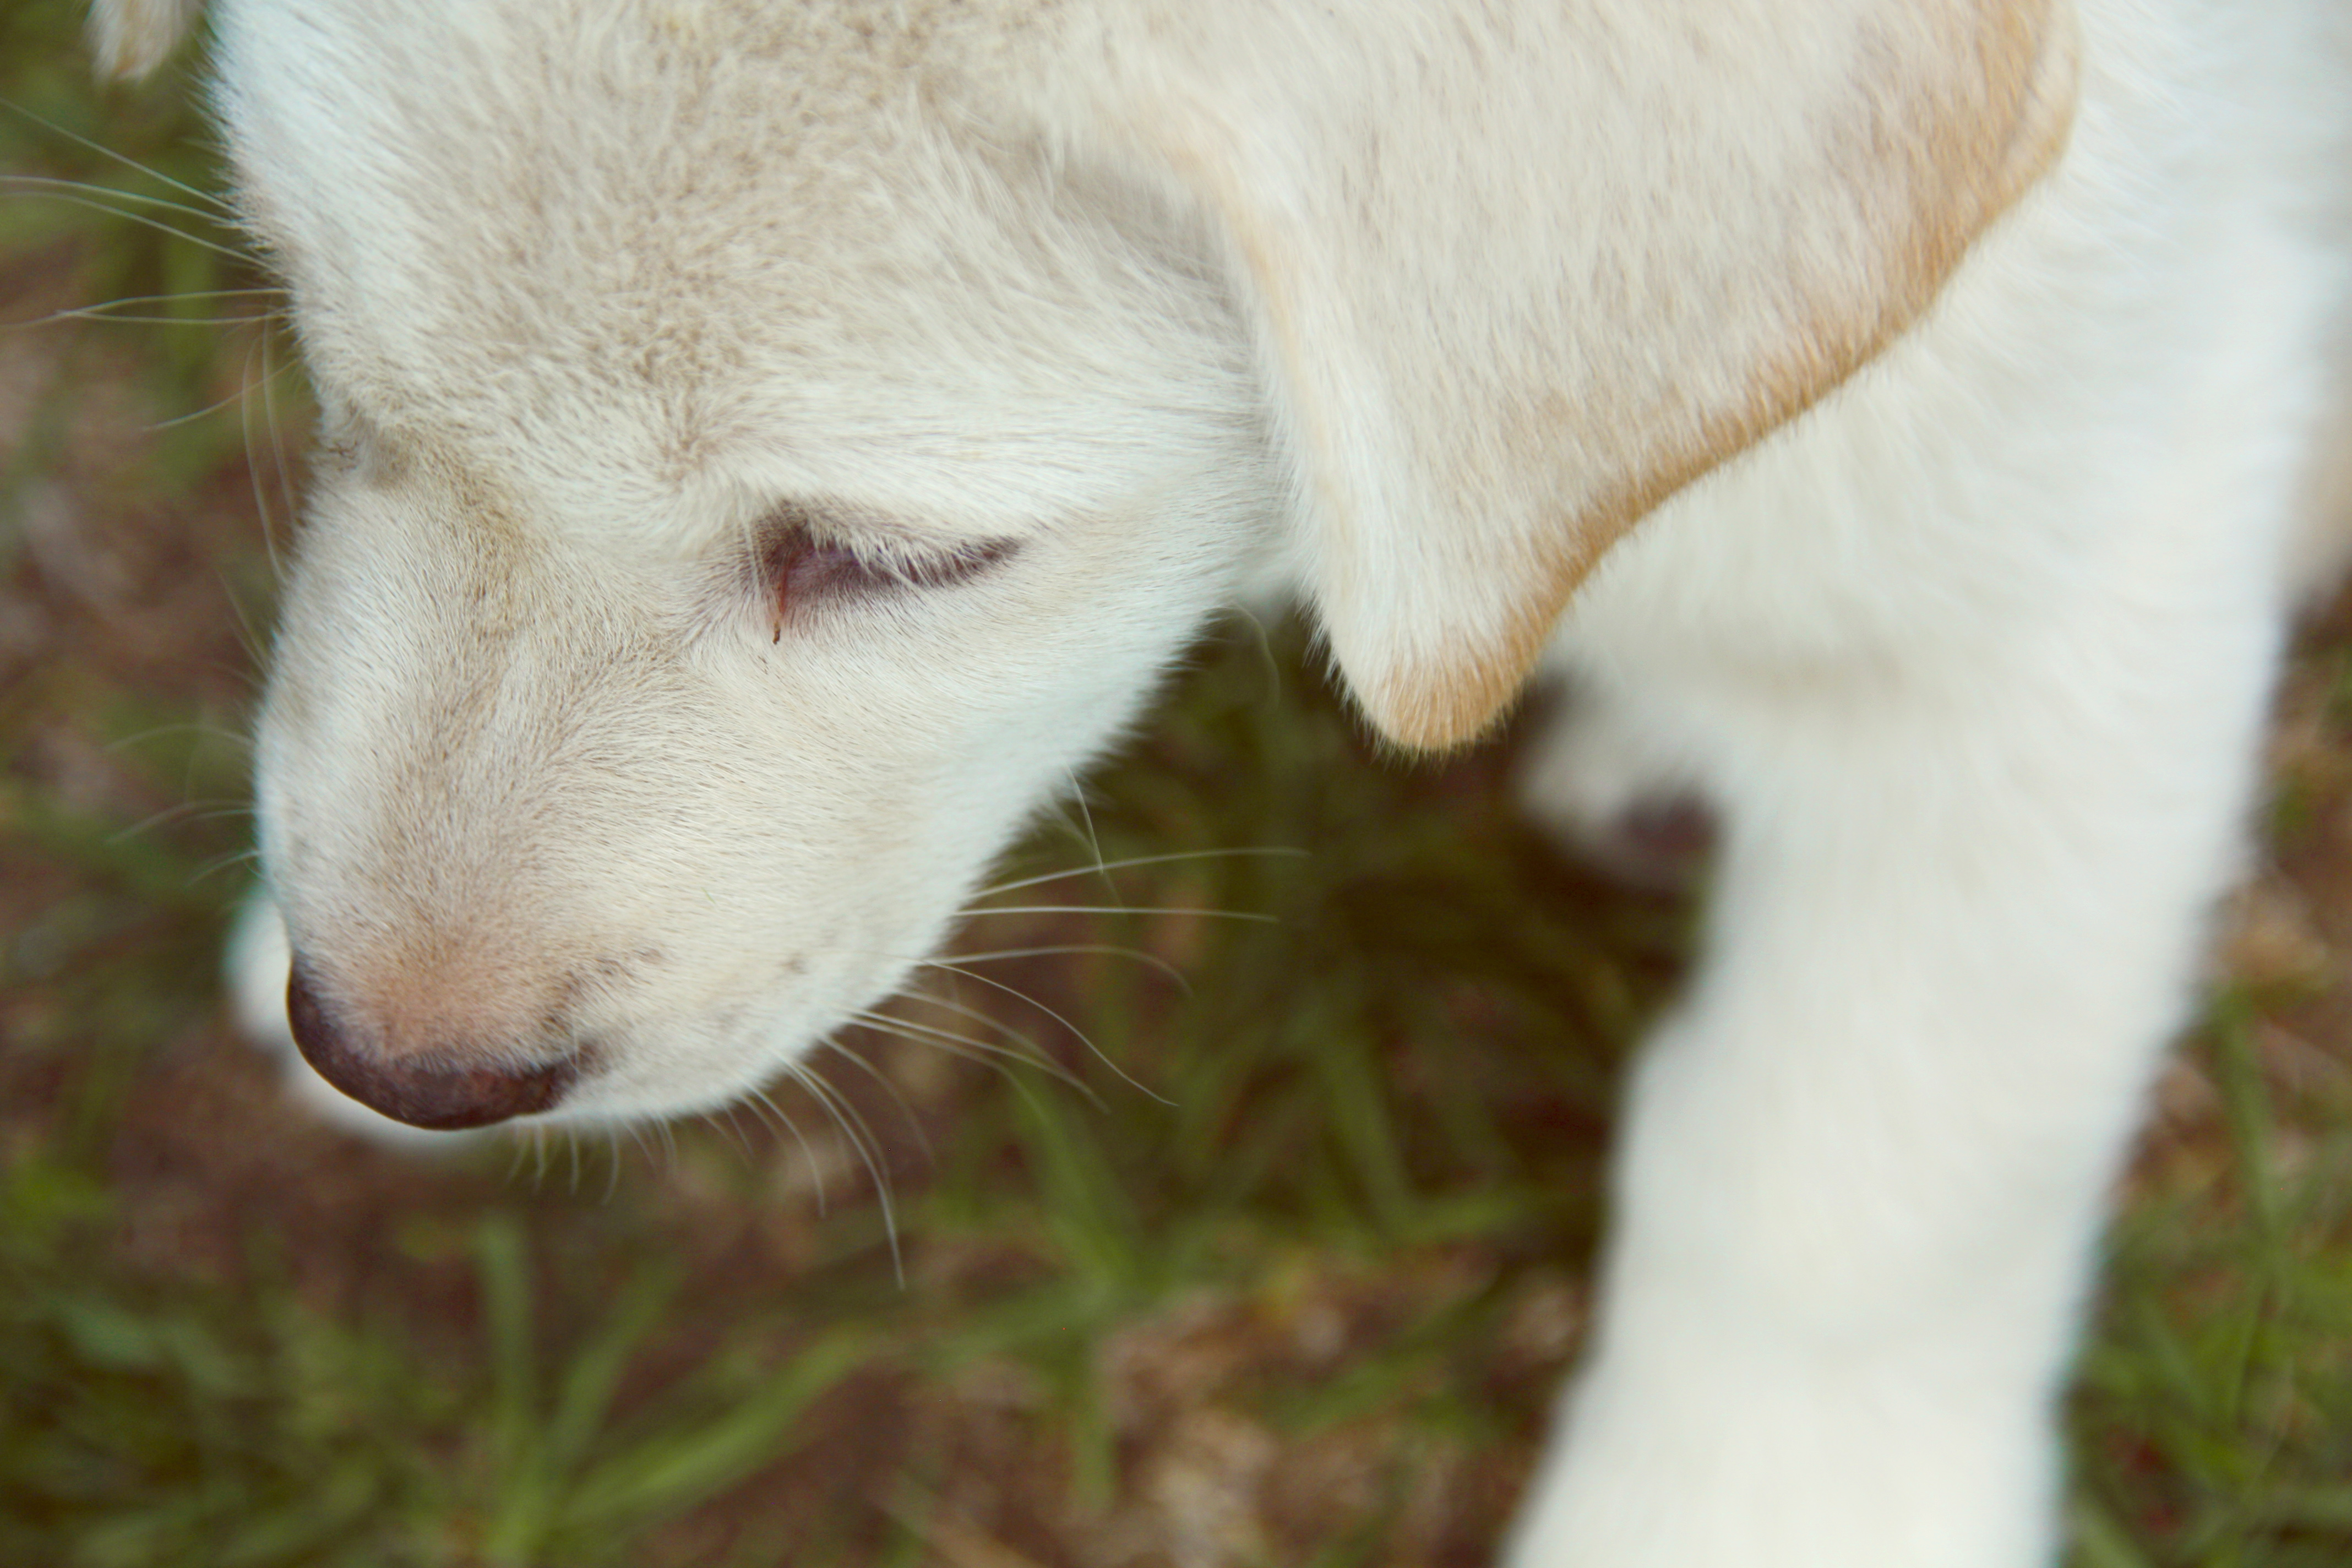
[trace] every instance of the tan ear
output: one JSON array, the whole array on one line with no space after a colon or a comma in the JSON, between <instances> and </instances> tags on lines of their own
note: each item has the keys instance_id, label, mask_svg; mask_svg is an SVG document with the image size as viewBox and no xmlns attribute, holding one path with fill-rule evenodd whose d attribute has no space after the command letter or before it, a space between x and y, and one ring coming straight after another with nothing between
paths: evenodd
<instances>
[{"instance_id":1,"label":"tan ear","mask_svg":"<svg viewBox=\"0 0 2352 1568\"><path fill-rule=\"evenodd\" d=\"M104 79L138 79L155 70L177 46L201 8L201 0L93 0L89 23L89 36L99 76Z\"/></svg>"},{"instance_id":2,"label":"tan ear","mask_svg":"<svg viewBox=\"0 0 2352 1568\"><path fill-rule=\"evenodd\" d=\"M1361 0L1233 6L1147 0L1141 25L1096 37L1091 110L1129 150L1161 160L1223 230L1247 292L1297 479L1306 571L1332 651L1364 710L1384 734L1409 746L1442 746L1474 737L1508 704L1575 586L1608 547L1661 500L1819 399L1921 313L1974 237L2054 161L2072 121L2075 38L2064 0Z\"/></svg>"}]
</instances>

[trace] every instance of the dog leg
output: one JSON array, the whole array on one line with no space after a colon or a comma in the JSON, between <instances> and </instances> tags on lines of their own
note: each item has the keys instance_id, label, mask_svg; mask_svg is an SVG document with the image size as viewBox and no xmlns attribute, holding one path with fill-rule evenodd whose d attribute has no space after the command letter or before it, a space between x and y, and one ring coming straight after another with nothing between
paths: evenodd
<instances>
[{"instance_id":1,"label":"dog leg","mask_svg":"<svg viewBox=\"0 0 2352 1568\"><path fill-rule=\"evenodd\" d=\"M2206 910L2233 868L2276 637L2259 572L2193 547L2135 567L2040 630L1944 663L1941 679L1859 671L1843 692L1815 679L1717 689L1713 785L1727 809L1707 965L1637 1070L1622 1150L1596 1353L1565 1402L1562 1435L1538 1476L1508 1561L1523 1568L2028 1568L2055 1554L2059 1460L2053 1411L2080 1319L2105 1203L2161 1047L2179 1025L2197 970Z\"/></svg>"},{"instance_id":2,"label":"dog leg","mask_svg":"<svg viewBox=\"0 0 2352 1568\"><path fill-rule=\"evenodd\" d=\"M1686 890L1699 879L1714 840L1712 814L1691 768L1677 748L1634 706L1596 683L1570 677L1555 711L1548 715L1530 741L1519 764L1517 784L1522 808L1569 852L1630 886L1659 891Z\"/></svg>"}]
</instances>

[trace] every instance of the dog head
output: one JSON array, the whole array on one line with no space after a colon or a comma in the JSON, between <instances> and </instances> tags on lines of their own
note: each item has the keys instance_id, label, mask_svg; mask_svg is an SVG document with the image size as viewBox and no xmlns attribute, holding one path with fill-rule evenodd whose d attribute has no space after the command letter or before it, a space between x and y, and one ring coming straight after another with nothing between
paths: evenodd
<instances>
[{"instance_id":1,"label":"dog head","mask_svg":"<svg viewBox=\"0 0 2352 1568\"><path fill-rule=\"evenodd\" d=\"M296 1032L328 1078L390 1114L427 1124L667 1112L726 1100L905 981L1006 841L1132 717L1158 673L1261 556L1302 585L1368 718L1402 744L1449 744L1477 733L1508 700L1577 581L1643 510L1821 397L1926 307L1969 243L2055 154L2072 99L2066 19L2042 0L1843 0L1783 7L1708 0L1671 19L1637 0L1510 9L1416 5L762 5L730 0L400 5L239 0L222 15L217 100L250 227L281 270L323 416L320 457L286 595L258 742L263 860L293 942ZM152 63L185 5L116 0L97 13L101 58L120 69Z\"/></svg>"}]
</instances>

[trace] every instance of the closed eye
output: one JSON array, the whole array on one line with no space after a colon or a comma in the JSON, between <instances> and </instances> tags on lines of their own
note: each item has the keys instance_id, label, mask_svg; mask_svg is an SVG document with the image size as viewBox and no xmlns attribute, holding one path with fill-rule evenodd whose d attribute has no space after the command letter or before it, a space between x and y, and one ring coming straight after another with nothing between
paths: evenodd
<instances>
[{"instance_id":1,"label":"closed eye","mask_svg":"<svg viewBox=\"0 0 2352 1568\"><path fill-rule=\"evenodd\" d=\"M875 531L854 542L836 534L795 508L778 513L766 530L758 579L770 602L773 634L780 639L785 620L796 613L824 603L869 599L955 586L980 575L1009 558L1020 547L1018 540L989 540L943 546Z\"/></svg>"}]
</instances>

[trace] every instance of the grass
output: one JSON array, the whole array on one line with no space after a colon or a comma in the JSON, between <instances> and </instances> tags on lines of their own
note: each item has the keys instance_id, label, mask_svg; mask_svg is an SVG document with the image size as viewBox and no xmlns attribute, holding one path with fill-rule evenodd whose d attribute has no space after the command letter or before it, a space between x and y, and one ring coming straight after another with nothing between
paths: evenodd
<instances>
[{"instance_id":1,"label":"grass","mask_svg":"<svg viewBox=\"0 0 2352 1568\"><path fill-rule=\"evenodd\" d=\"M243 879L239 728L270 583L263 512L285 516L275 430L299 439L304 403L250 321L253 278L216 227L152 205L219 184L181 80L94 94L72 42L79 7L41 0L0 15L3 170L127 193L90 197L12 179L0 210L0 312L14 322L107 300L154 322L66 321L0 331L0 1562L59 1564L443 1565L1478 1562L1493 1544L1580 1332L1616 1075L1686 949L1689 909L1612 891L1561 865L1511 816L1506 747L1439 770L1380 764L1308 668L1294 629L1225 628L1072 821L1045 826L1008 875L1145 861L1012 896L1107 910L980 920L974 947L1088 949L991 965L947 999L1027 1036L1060 1071L980 1066L925 1040L857 1035L824 1068L892 1181L897 1246L852 1140L809 1098L776 1097L800 1134L745 1119L685 1127L649 1146L496 1145L411 1164L300 1122L220 1021L215 955ZM2316 966L2275 966L2233 984L2184 1055L2131 1189L2074 1415L2081 1568L2263 1568L2352 1561L2352 1006ZM2305 656L2309 749L2290 773L2274 854L2313 900L2352 888L2334 837L2352 750L2332 645ZM935 1031L977 1034L964 1012L908 1013Z\"/></svg>"}]
</instances>

